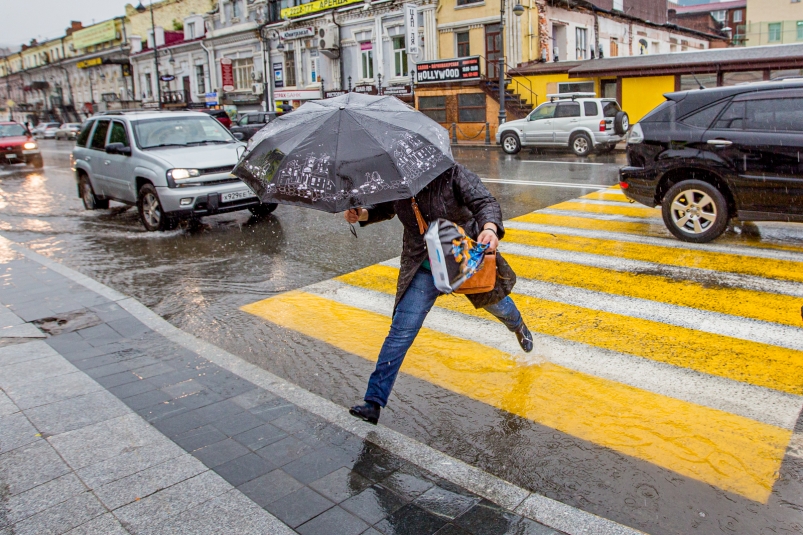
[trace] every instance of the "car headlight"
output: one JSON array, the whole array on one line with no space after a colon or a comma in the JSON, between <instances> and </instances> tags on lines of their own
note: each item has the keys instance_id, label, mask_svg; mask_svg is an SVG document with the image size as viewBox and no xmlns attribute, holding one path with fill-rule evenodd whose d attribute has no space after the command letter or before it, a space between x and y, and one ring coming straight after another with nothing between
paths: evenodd
<instances>
[{"instance_id":1,"label":"car headlight","mask_svg":"<svg viewBox=\"0 0 803 535\"><path fill-rule=\"evenodd\" d=\"M178 168L167 171L167 177L176 180L181 180L200 176L200 171L197 169L192 169Z\"/></svg>"},{"instance_id":2,"label":"car headlight","mask_svg":"<svg viewBox=\"0 0 803 535\"><path fill-rule=\"evenodd\" d=\"M32 150L37 148L37 144L34 142L26 142L25 144L24 142L23 148L26 150Z\"/></svg>"}]
</instances>

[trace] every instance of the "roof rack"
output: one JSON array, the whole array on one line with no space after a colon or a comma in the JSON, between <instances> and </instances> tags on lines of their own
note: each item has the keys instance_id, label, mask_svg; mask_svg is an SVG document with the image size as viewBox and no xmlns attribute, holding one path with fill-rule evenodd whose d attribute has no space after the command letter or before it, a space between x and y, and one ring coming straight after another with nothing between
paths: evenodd
<instances>
[{"instance_id":1,"label":"roof rack","mask_svg":"<svg viewBox=\"0 0 803 535\"><path fill-rule=\"evenodd\" d=\"M574 100L578 98L596 98L596 93L592 92L571 92L573 93L568 93L548 94L547 96L551 101L565 99L569 99Z\"/></svg>"}]
</instances>

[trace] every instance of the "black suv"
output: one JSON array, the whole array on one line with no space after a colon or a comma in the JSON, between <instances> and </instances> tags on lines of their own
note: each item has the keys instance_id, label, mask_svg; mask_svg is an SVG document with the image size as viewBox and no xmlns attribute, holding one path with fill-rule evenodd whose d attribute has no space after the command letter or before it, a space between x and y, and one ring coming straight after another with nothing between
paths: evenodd
<instances>
[{"instance_id":1,"label":"black suv","mask_svg":"<svg viewBox=\"0 0 803 535\"><path fill-rule=\"evenodd\" d=\"M682 241L702 243L715 239L725 230L732 216L744 221L803 221L803 80L786 80L665 94L666 100L634 125L628 137L627 153L629 166L620 170L620 186L628 198L651 207L661 205L663 219L669 231Z\"/></svg>"},{"instance_id":2,"label":"black suv","mask_svg":"<svg viewBox=\"0 0 803 535\"><path fill-rule=\"evenodd\" d=\"M245 141L249 139L277 116L276 112L246 112L231 126L230 131L235 134L242 133L242 140Z\"/></svg>"}]
</instances>

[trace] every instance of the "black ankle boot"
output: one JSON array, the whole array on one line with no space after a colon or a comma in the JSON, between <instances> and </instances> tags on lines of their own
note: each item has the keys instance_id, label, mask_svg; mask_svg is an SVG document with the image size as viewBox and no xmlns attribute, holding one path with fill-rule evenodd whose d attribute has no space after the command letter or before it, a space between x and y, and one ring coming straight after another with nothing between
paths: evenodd
<instances>
[{"instance_id":1,"label":"black ankle boot","mask_svg":"<svg viewBox=\"0 0 803 535\"><path fill-rule=\"evenodd\" d=\"M526 352L531 352L533 348L533 339L531 334L529 330L523 322L514 332L519 343L521 348Z\"/></svg>"},{"instance_id":2,"label":"black ankle boot","mask_svg":"<svg viewBox=\"0 0 803 535\"><path fill-rule=\"evenodd\" d=\"M376 403L371 401L367 401L363 404L352 407L349 412L353 416L359 418L374 425L377 425L381 410L381 407Z\"/></svg>"}]
</instances>

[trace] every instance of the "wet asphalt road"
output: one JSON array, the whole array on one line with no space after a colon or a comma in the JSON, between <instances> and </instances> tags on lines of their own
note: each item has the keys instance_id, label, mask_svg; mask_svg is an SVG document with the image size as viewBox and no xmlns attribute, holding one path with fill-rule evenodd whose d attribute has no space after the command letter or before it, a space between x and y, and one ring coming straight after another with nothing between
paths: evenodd
<instances>
[{"instance_id":1,"label":"wet asphalt road","mask_svg":"<svg viewBox=\"0 0 803 535\"><path fill-rule=\"evenodd\" d=\"M345 407L361 399L372 362L238 310L241 306L397 257L401 251L401 225L396 221L360 229L355 241L341 216L281 205L269 219L256 220L246 211L205 218L200 226L163 233L145 233L133 208L113 204L110 211L84 212L69 166L70 142L43 142L45 166L43 173L20 167L0 168L0 232L141 301L174 324ZM702 483L680 483L676 473L588 442L403 374L398 380L390 406L383 414L383 423L436 448L532 490L654 534L717 533L793 533L803 522L792 500L773 500L773 509ZM496 149L455 149L457 159L488 180L487 187L500 200L506 220L592 192L565 185L609 185L617 183L617 168L625 162L623 154L595 156L578 163L570 154L546 153L506 156ZM801 467L785 465L779 485L788 487L784 495L800 489Z\"/></svg>"}]
</instances>

